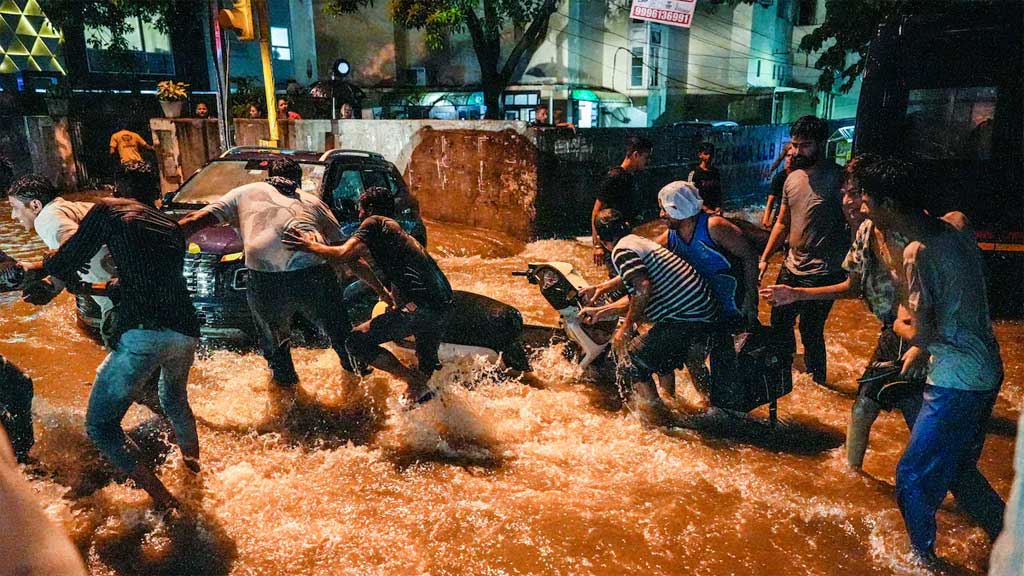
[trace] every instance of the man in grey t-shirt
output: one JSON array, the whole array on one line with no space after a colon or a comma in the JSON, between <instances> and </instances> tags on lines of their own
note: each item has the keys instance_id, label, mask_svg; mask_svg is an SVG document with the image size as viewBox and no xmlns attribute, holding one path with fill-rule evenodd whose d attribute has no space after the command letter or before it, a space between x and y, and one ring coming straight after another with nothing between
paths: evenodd
<instances>
[{"instance_id":1,"label":"man in grey t-shirt","mask_svg":"<svg viewBox=\"0 0 1024 576\"><path fill-rule=\"evenodd\" d=\"M769 258L788 238L789 250L776 284L806 288L832 285L841 282L846 276L841 264L851 242L842 212L842 171L835 163L824 158L825 141L828 135L828 122L813 116L803 116L791 126L792 170L785 182L779 214L759 263L761 275L765 272ZM771 327L780 345L791 355L797 350L793 330L798 318L802 344L805 350L805 365L816 383L825 384L827 375L824 328L833 303L829 299L797 302L772 308Z\"/></svg>"},{"instance_id":2,"label":"man in grey t-shirt","mask_svg":"<svg viewBox=\"0 0 1024 576\"><path fill-rule=\"evenodd\" d=\"M298 312L323 327L345 369L352 367L344 345L352 326L342 302L342 290L333 269L319 256L290 250L281 241L285 232L292 230L315 233L327 244L341 242L339 224L320 199L299 189L302 176L301 166L292 159L283 156L270 162L267 181L250 184L232 190L217 201L182 219L179 223L187 237L201 229L219 222L237 228L242 239L246 266L250 271L247 286L247 299L260 335L261 348L278 384L287 388L299 382L290 351L291 321Z\"/></svg>"}]
</instances>

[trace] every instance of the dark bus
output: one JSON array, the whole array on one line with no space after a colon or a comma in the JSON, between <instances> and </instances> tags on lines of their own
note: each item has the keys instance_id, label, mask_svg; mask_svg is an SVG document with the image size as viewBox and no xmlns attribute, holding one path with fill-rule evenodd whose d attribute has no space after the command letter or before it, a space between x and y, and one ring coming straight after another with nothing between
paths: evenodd
<instances>
[{"instance_id":1,"label":"dark bus","mask_svg":"<svg viewBox=\"0 0 1024 576\"><path fill-rule=\"evenodd\" d=\"M908 16L901 23L882 27L870 47L859 101L853 151L906 157L920 166L932 215L959 209L969 217L985 255L991 306L994 315L1024 317L1024 193L1022 139L1024 69L1022 65L1022 3L1018 0L993 0L989 2L950 2L936 14Z\"/></svg>"}]
</instances>

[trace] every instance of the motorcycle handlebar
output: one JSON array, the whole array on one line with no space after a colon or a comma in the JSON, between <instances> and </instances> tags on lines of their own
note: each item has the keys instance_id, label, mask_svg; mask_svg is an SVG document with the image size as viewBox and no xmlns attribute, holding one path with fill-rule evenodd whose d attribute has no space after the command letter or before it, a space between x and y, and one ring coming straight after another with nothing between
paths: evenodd
<instances>
[{"instance_id":1,"label":"motorcycle handlebar","mask_svg":"<svg viewBox=\"0 0 1024 576\"><path fill-rule=\"evenodd\" d=\"M520 276L525 277L530 275L532 273L529 271L514 271L510 273L513 276Z\"/></svg>"}]
</instances>

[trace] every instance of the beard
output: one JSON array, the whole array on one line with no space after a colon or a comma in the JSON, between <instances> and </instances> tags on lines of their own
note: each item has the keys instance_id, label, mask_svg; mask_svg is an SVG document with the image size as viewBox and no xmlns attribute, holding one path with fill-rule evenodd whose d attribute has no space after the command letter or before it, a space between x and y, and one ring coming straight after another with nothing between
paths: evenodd
<instances>
[{"instance_id":1,"label":"beard","mask_svg":"<svg viewBox=\"0 0 1024 576\"><path fill-rule=\"evenodd\" d=\"M814 166L818 160L818 156L810 157L797 154L792 157L791 164L792 169L805 169Z\"/></svg>"}]
</instances>

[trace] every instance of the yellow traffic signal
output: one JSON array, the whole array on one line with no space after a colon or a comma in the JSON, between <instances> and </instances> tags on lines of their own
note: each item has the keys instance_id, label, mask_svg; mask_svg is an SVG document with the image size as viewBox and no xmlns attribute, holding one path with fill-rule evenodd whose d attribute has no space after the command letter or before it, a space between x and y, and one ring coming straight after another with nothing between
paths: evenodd
<instances>
[{"instance_id":1,"label":"yellow traffic signal","mask_svg":"<svg viewBox=\"0 0 1024 576\"><path fill-rule=\"evenodd\" d=\"M220 9L218 15L218 20L222 28L233 30L238 34L238 40L255 40L255 29L252 6L252 0L234 0L232 9Z\"/></svg>"}]
</instances>

